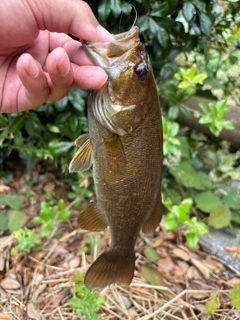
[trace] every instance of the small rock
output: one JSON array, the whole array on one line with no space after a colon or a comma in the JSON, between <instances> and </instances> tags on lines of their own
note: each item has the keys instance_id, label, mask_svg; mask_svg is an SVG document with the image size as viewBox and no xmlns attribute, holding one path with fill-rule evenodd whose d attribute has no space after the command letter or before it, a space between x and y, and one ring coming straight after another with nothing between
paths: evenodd
<instances>
[{"instance_id":1,"label":"small rock","mask_svg":"<svg viewBox=\"0 0 240 320\"><path fill-rule=\"evenodd\" d=\"M124 296L121 296L121 298L126 308L126 309L130 309L132 307L132 303L131 300Z\"/></svg>"},{"instance_id":2,"label":"small rock","mask_svg":"<svg viewBox=\"0 0 240 320\"><path fill-rule=\"evenodd\" d=\"M210 227L209 230L209 234L205 235L200 235L199 237L199 241L200 243L206 251L207 252L213 255L215 255L222 259L228 264L240 272L240 259L234 258L233 257L231 253L226 251L224 247L239 246L240 244L240 230L236 230L237 234L235 238L227 228L220 230L215 229Z\"/></svg>"}]
</instances>

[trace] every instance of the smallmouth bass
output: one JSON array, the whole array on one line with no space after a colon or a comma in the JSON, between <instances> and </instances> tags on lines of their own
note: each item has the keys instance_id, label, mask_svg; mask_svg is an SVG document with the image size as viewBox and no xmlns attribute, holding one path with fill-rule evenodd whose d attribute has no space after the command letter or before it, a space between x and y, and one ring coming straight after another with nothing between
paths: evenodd
<instances>
[{"instance_id":1,"label":"smallmouth bass","mask_svg":"<svg viewBox=\"0 0 240 320\"><path fill-rule=\"evenodd\" d=\"M85 277L85 285L91 290L101 290L113 283L129 285L134 275L135 259L135 243L141 227L143 232L152 232L158 227L162 216L162 207L160 191L162 164L162 127L159 101L155 82L147 52L139 39L139 32L137 27L133 27L130 31L114 36L115 41L102 43L88 42L83 43L85 49L96 65L102 67L108 74L108 80L103 87L91 93L88 102L88 111L89 133L81 136L75 142L80 148L71 162L69 168L70 172L76 172L86 170L92 165L96 196L96 201L81 214L78 221L81 228L91 231L101 231L109 226L111 234L111 243L109 248L98 257L88 270Z\"/></svg>"}]
</instances>

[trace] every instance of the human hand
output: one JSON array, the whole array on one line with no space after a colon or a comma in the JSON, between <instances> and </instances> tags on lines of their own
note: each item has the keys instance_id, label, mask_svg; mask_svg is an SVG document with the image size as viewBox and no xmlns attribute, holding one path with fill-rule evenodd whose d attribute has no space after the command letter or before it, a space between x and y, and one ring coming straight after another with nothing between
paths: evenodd
<instances>
[{"instance_id":1,"label":"human hand","mask_svg":"<svg viewBox=\"0 0 240 320\"><path fill-rule=\"evenodd\" d=\"M105 83L108 75L99 67L93 66L79 42L72 39L66 34L69 33L83 40L96 41L112 41L113 37L103 28L99 25L90 8L84 1L78 0L1 0L0 5L1 26L0 31L0 113L20 112L28 110L49 100L56 101L65 96L71 87L79 87L83 89L97 89Z\"/></svg>"}]
</instances>

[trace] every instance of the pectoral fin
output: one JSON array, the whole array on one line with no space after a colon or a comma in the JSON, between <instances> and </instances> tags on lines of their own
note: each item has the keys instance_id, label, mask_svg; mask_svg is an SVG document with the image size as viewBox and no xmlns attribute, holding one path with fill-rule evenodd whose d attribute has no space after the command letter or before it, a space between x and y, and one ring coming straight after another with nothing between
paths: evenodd
<instances>
[{"instance_id":1,"label":"pectoral fin","mask_svg":"<svg viewBox=\"0 0 240 320\"><path fill-rule=\"evenodd\" d=\"M79 143L83 142L83 143L72 160L69 166L69 171L72 172L78 172L87 170L91 167L92 163L92 147L91 140L84 135L85 137L84 136L81 141L81 136L76 140L76 144Z\"/></svg>"},{"instance_id":2,"label":"pectoral fin","mask_svg":"<svg viewBox=\"0 0 240 320\"><path fill-rule=\"evenodd\" d=\"M162 203L160 193L159 194L157 198L156 204L154 208L152 213L145 223L142 228L142 231L145 233L149 233L155 231L155 229L159 226L162 216Z\"/></svg>"},{"instance_id":3,"label":"pectoral fin","mask_svg":"<svg viewBox=\"0 0 240 320\"><path fill-rule=\"evenodd\" d=\"M79 226L83 229L91 231L98 232L102 231L107 228L108 225L102 214L101 214L97 205L97 202L96 202L89 207L79 216L78 221Z\"/></svg>"},{"instance_id":4,"label":"pectoral fin","mask_svg":"<svg viewBox=\"0 0 240 320\"><path fill-rule=\"evenodd\" d=\"M89 141L89 134L87 133L85 134L83 134L78 137L75 141L75 145L79 147L81 147L88 139Z\"/></svg>"}]
</instances>

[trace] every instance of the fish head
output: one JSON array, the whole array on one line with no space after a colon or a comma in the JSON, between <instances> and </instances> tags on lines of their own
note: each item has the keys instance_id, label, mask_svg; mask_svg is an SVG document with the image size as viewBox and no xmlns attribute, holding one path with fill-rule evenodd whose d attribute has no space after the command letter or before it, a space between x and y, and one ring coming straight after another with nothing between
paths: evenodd
<instances>
[{"instance_id":1,"label":"fish head","mask_svg":"<svg viewBox=\"0 0 240 320\"><path fill-rule=\"evenodd\" d=\"M114 36L115 40L111 42L83 42L83 46L95 65L102 67L108 75L107 83L99 90L105 101L107 112L104 112L104 118L101 122L106 124L106 113L108 113L109 119L108 123L112 123L115 128L113 131L121 135L131 132L144 117L146 113L147 105L147 100L151 100L151 88L156 88L148 55L144 47L141 43L139 37L139 29L135 26L128 31ZM116 130L117 126L124 130Z\"/></svg>"}]
</instances>

